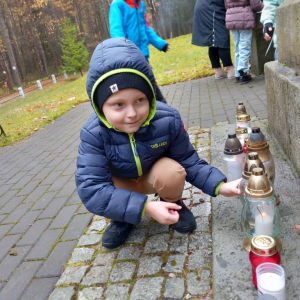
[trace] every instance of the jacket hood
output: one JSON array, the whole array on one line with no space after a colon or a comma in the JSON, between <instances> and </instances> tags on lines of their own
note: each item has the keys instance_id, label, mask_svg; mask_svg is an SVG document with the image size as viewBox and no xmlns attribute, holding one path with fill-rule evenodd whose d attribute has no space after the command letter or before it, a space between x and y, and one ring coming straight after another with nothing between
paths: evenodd
<instances>
[{"instance_id":1,"label":"jacket hood","mask_svg":"<svg viewBox=\"0 0 300 300\"><path fill-rule=\"evenodd\" d=\"M95 104L94 98L94 93L98 85L100 85L103 80L112 75L120 73L134 73L144 78L149 84L153 92L153 99L149 99L150 105L150 110L149 115L143 126L146 126L153 117L156 110L156 101L155 94L156 84L152 69L142 53L133 42L124 38L112 38L104 41L97 46L91 58L89 69L87 77L86 90L92 105L96 113L102 122L109 128L114 128L106 119Z\"/></svg>"}]
</instances>

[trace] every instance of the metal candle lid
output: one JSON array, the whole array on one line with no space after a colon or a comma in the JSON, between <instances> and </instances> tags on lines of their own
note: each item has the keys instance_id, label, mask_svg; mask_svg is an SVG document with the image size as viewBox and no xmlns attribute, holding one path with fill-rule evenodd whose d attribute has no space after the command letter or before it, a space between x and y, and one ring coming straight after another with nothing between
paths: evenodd
<instances>
[{"instance_id":1,"label":"metal candle lid","mask_svg":"<svg viewBox=\"0 0 300 300\"><path fill-rule=\"evenodd\" d=\"M224 154L231 155L235 155L243 153L243 149L239 139L237 138L235 133L230 133L229 135L228 133L228 138L226 141L224 149Z\"/></svg>"},{"instance_id":2,"label":"metal candle lid","mask_svg":"<svg viewBox=\"0 0 300 300\"><path fill-rule=\"evenodd\" d=\"M245 163L244 169L242 175L242 177L248 180L249 180L250 177L254 168L262 168L265 174L265 168L262 162L259 157L258 153L254 152L252 152L247 155L247 159Z\"/></svg>"},{"instance_id":3,"label":"metal candle lid","mask_svg":"<svg viewBox=\"0 0 300 300\"><path fill-rule=\"evenodd\" d=\"M255 254L257 255L266 257L271 256L277 253L278 250L276 244L275 240L271 237L266 235L260 235L253 237L251 241L251 251Z\"/></svg>"},{"instance_id":4,"label":"metal candle lid","mask_svg":"<svg viewBox=\"0 0 300 300\"><path fill-rule=\"evenodd\" d=\"M235 131L237 135L244 134L248 133L248 131L246 127L240 127L242 128L237 128Z\"/></svg>"},{"instance_id":5,"label":"metal candle lid","mask_svg":"<svg viewBox=\"0 0 300 300\"><path fill-rule=\"evenodd\" d=\"M265 138L265 137L261 131L260 132L260 127L252 127L252 131L250 134L247 145L249 152L257 152L269 149L269 145Z\"/></svg>"},{"instance_id":6,"label":"metal candle lid","mask_svg":"<svg viewBox=\"0 0 300 300\"><path fill-rule=\"evenodd\" d=\"M241 114L237 116L237 121L240 122L249 122L250 120L250 115L248 114Z\"/></svg>"},{"instance_id":7,"label":"metal candle lid","mask_svg":"<svg viewBox=\"0 0 300 300\"><path fill-rule=\"evenodd\" d=\"M246 114L246 109L243 103L244 102L239 102L237 106L236 111L237 115L244 114Z\"/></svg>"},{"instance_id":8,"label":"metal candle lid","mask_svg":"<svg viewBox=\"0 0 300 300\"><path fill-rule=\"evenodd\" d=\"M245 193L247 197L252 198L266 198L272 196L273 192L273 188L271 187L268 179L262 168L254 168L251 175L249 179L248 185L245 190Z\"/></svg>"}]
</instances>

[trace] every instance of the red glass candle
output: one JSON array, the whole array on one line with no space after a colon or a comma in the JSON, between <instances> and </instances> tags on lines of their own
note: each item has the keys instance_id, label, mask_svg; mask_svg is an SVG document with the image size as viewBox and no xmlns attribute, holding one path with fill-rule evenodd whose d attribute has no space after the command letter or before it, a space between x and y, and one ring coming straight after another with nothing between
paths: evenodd
<instances>
[{"instance_id":1,"label":"red glass candle","mask_svg":"<svg viewBox=\"0 0 300 300\"><path fill-rule=\"evenodd\" d=\"M280 264L281 258L277 248L275 240L272 237L264 235L260 235L253 237L251 241L251 250L249 254L249 258L252 266L252 278L254 286L257 288L256 268L261 264L267 262L271 263Z\"/></svg>"}]
</instances>

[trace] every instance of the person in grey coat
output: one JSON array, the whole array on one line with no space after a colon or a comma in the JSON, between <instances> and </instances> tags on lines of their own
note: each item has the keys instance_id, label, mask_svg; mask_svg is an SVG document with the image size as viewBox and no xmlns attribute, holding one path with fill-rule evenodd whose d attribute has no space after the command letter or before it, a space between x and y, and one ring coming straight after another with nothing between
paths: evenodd
<instances>
[{"instance_id":1,"label":"person in grey coat","mask_svg":"<svg viewBox=\"0 0 300 300\"><path fill-rule=\"evenodd\" d=\"M192 44L198 46L205 47L209 47L209 56L212 66L216 70L215 79L221 79L223 78L234 79L235 77L233 64L231 59L229 30L225 27L225 18L226 12L224 4L224 0L197 0L194 10L194 16L192 34ZM223 67L221 67L220 60L222 61ZM227 67L227 73L223 68Z\"/></svg>"}]
</instances>

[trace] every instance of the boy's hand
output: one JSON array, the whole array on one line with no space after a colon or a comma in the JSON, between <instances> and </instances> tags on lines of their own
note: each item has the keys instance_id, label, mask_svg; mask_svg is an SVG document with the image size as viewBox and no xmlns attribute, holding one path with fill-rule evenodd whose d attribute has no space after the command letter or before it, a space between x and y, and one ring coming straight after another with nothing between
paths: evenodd
<instances>
[{"instance_id":1,"label":"boy's hand","mask_svg":"<svg viewBox=\"0 0 300 300\"><path fill-rule=\"evenodd\" d=\"M241 190L238 187L242 179L242 178L238 179L237 180L222 184L219 190L219 194L227 197L231 197L235 195L239 195L241 194Z\"/></svg>"},{"instance_id":2,"label":"boy's hand","mask_svg":"<svg viewBox=\"0 0 300 300\"><path fill-rule=\"evenodd\" d=\"M149 215L150 216L154 219L161 224L163 224L170 225L178 222L179 220L179 215L177 211L181 209L181 206L178 205L174 203L157 201L148 201L146 204L145 214Z\"/></svg>"}]
</instances>

